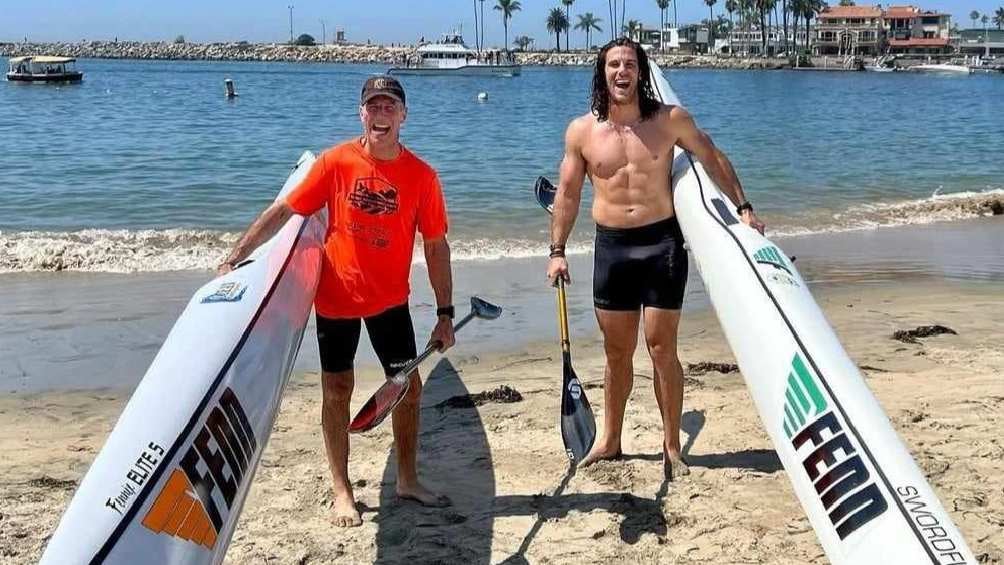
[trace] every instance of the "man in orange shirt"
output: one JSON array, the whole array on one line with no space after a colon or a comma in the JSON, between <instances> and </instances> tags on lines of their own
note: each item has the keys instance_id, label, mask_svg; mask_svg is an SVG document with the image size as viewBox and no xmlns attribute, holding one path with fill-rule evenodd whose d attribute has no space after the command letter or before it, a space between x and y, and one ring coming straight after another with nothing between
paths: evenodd
<instances>
[{"instance_id":1,"label":"man in orange shirt","mask_svg":"<svg viewBox=\"0 0 1004 565\"><path fill-rule=\"evenodd\" d=\"M363 321L386 375L390 376L417 356L414 331L408 305L410 271L416 231L421 232L430 281L436 298L438 319L429 341L443 351L454 345L450 250L446 237L448 223L444 199L436 172L399 142L400 129L407 115L405 92L396 78L376 75L364 83L359 110L364 135L329 149L316 160L306 178L283 200L270 205L250 227L217 271L225 274L278 231L293 214L309 215L327 206L328 222L322 271L315 302L318 339L322 370L322 429L334 486L334 523L342 528L362 524L347 472L349 405L354 385L353 362ZM450 503L448 498L430 491L418 481L416 460L421 382L415 370L407 395L392 413L393 431L398 459L397 496L429 506L443 507Z\"/></svg>"}]
</instances>

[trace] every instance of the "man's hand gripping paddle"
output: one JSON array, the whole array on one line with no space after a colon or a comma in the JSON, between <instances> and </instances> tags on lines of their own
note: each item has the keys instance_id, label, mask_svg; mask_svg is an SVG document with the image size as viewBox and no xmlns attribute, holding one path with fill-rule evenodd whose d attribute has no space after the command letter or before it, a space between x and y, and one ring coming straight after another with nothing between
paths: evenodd
<instances>
[{"instance_id":1,"label":"man's hand gripping paddle","mask_svg":"<svg viewBox=\"0 0 1004 565\"><path fill-rule=\"evenodd\" d=\"M409 388L410 382L410 375L430 354L438 349L441 344L437 342L428 346L422 353L384 383L363 406L351 422L348 429L349 433L359 433L368 431L379 425L403 399ZM454 332L458 331L471 320L475 318L487 320L497 319L502 314L502 308L479 298L475 296L471 298L471 312L454 325Z\"/></svg>"},{"instance_id":2,"label":"man's hand gripping paddle","mask_svg":"<svg viewBox=\"0 0 1004 565\"><path fill-rule=\"evenodd\" d=\"M559 321L563 368L560 427L565 448L573 467L587 455L594 443L596 432L595 419L584 390L574 371L571 361L565 286L564 278L559 276L557 280ZM556 189L545 177L538 177L534 190L537 201L548 213L552 213Z\"/></svg>"}]
</instances>

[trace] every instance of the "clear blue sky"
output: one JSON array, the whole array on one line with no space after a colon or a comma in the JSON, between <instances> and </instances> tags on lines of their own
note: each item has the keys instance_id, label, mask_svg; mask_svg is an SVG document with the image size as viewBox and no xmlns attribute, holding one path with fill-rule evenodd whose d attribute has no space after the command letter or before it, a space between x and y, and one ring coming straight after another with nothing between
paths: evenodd
<instances>
[{"instance_id":1,"label":"clear blue sky","mask_svg":"<svg viewBox=\"0 0 1004 565\"><path fill-rule=\"evenodd\" d=\"M400 42L414 43L419 37L435 38L459 23L463 25L465 38L470 45L474 43L474 0L87 0L4 0L4 14L0 19L0 41L21 41L25 36L34 41L67 41L111 39L117 37L121 40L171 40L180 34L195 42L242 40L254 42L286 41L289 35L289 4L293 5L293 24L295 33L309 33L320 40L324 19L329 39L337 28L345 29L348 40L364 42L368 39L381 43ZM538 46L553 46L553 36L548 35L544 22L550 9L561 4L559 0L521 0L522 8L511 22L509 37L525 34L535 38ZM959 27L970 27L969 13L973 10L989 13L1004 5L1004 0L904 0L892 4L911 4L952 13ZM627 0L627 19L639 19L649 27L658 27L659 13L655 0ZM576 0L572 8L572 21L576 21L575 14L589 11L603 20L604 34L595 34L598 40L609 31L607 0ZM503 31L498 11L492 10L495 0L484 2L486 20L485 27L489 44L502 45ZM677 8L681 24L707 18L708 10L702 0L680 0ZM584 40L580 32L573 32L572 43L581 46ZM716 14L723 9L724 0L715 5Z\"/></svg>"}]
</instances>

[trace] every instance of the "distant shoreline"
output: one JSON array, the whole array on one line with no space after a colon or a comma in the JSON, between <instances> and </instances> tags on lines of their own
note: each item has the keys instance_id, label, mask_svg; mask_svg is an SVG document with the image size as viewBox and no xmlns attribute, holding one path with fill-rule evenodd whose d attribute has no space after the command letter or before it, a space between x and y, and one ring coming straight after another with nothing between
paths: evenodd
<instances>
[{"instance_id":1,"label":"distant shoreline","mask_svg":"<svg viewBox=\"0 0 1004 565\"><path fill-rule=\"evenodd\" d=\"M365 64L396 64L415 51L416 46L352 45L296 46L272 43L258 44L243 42L219 43L194 43L86 41L73 43L0 43L0 56L43 55L56 55L83 58L148 60L292 62L358 63ZM653 58L664 67L723 69L782 69L790 66L786 59L738 58L701 55L652 53ZM579 51L567 52L537 51L515 52L518 63L525 66L590 66L595 60L595 52Z\"/></svg>"}]
</instances>

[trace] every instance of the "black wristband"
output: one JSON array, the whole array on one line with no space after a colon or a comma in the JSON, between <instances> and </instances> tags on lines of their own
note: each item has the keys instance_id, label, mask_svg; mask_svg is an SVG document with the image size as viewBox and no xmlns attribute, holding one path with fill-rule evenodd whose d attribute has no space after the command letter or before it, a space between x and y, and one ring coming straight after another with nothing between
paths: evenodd
<instances>
[{"instance_id":1,"label":"black wristband","mask_svg":"<svg viewBox=\"0 0 1004 565\"><path fill-rule=\"evenodd\" d=\"M438 307L436 311L437 316L446 316L451 320L455 318L455 309L453 305L447 305L449 306Z\"/></svg>"},{"instance_id":2,"label":"black wristband","mask_svg":"<svg viewBox=\"0 0 1004 565\"><path fill-rule=\"evenodd\" d=\"M560 244L552 243L550 246L550 250L549 257L552 258L561 257L565 257L565 244Z\"/></svg>"},{"instance_id":3,"label":"black wristband","mask_svg":"<svg viewBox=\"0 0 1004 565\"><path fill-rule=\"evenodd\" d=\"M752 204L747 200L744 200L736 209L737 214L741 216L744 211L748 211L752 212L753 208Z\"/></svg>"}]
</instances>

